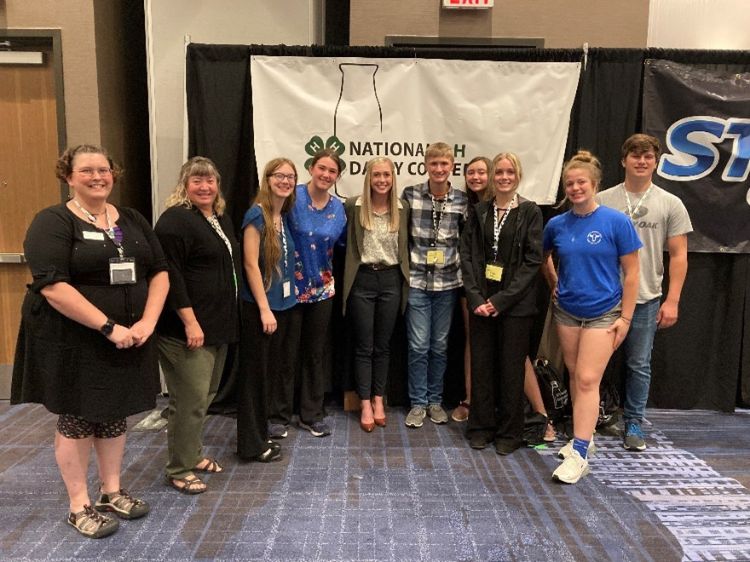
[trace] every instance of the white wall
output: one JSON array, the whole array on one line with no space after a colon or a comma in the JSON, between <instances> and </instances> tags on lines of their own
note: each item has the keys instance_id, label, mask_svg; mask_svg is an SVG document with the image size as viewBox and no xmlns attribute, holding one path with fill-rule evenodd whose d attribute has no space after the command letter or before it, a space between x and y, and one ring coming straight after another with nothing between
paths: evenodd
<instances>
[{"instance_id":1,"label":"white wall","mask_svg":"<svg viewBox=\"0 0 750 562\"><path fill-rule=\"evenodd\" d=\"M150 134L151 147L154 221L162 211L164 200L174 187L179 169L186 157L185 93L184 89L186 36L191 42L222 44L270 44L307 45L321 42L322 17L321 0L144 0L145 6L149 84Z\"/></svg>"},{"instance_id":2,"label":"white wall","mask_svg":"<svg viewBox=\"0 0 750 562\"><path fill-rule=\"evenodd\" d=\"M686 49L719 49L746 50L750 49L750 3L746 0L651 0L649 12L648 38L647 43L648 47Z\"/></svg>"}]
</instances>

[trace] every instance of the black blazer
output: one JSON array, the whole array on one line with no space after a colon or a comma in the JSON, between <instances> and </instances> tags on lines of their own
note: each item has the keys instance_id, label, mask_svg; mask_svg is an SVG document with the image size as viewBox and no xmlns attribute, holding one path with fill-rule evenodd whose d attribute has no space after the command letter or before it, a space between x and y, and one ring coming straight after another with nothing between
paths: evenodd
<instances>
[{"instance_id":1,"label":"black blazer","mask_svg":"<svg viewBox=\"0 0 750 562\"><path fill-rule=\"evenodd\" d=\"M219 345L239 341L239 311L235 285L240 279L240 251L231 219L226 213L219 218L219 222L232 247L232 260L225 243L198 209L181 206L169 207L161 216L154 229L159 239L169 263L170 290L157 327L158 334L186 340L184 327L175 310L191 306L204 333L206 345Z\"/></svg>"},{"instance_id":2,"label":"black blazer","mask_svg":"<svg viewBox=\"0 0 750 562\"><path fill-rule=\"evenodd\" d=\"M505 264L500 291L489 295L485 274L486 261L484 251L485 245L484 226L487 215L492 210L492 201L481 201L472 207L461 239L460 252L463 282L469 310L472 311L488 299L499 313L514 316L531 316L537 313L535 288L543 258L542 245L542 233L543 221L541 211L535 203L519 197L520 201L515 223L511 225L514 229L513 245L510 263Z\"/></svg>"}]
</instances>

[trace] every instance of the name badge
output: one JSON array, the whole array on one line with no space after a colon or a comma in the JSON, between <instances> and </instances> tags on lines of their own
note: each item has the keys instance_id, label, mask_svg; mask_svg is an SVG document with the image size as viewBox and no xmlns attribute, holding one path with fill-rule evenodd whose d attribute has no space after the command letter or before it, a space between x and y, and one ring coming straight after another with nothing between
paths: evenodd
<instances>
[{"instance_id":1,"label":"name badge","mask_svg":"<svg viewBox=\"0 0 750 562\"><path fill-rule=\"evenodd\" d=\"M82 231L83 239L85 240L89 240L104 241L104 233L99 231Z\"/></svg>"},{"instance_id":2,"label":"name badge","mask_svg":"<svg viewBox=\"0 0 750 562\"><path fill-rule=\"evenodd\" d=\"M114 285L129 284L136 284L136 275L134 258L111 258L109 262L110 284Z\"/></svg>"},{"instance_id":3,"label":"name badge","mask_svg":"<svg viewBox=\"0 0 750 562\"><path fill-rule=\"evenodd\" d=\"M445 255L443 250L435 249L427 250L427 265L441 265L445 263Z\"/></svg>"},{"instance_id":4,"label":"name badge","mask_svg":"<svg viewBox=\"0 0 750 562\"><path fill-rule=\"evenodd\" d=\"M283 288L283 298L287 298L291 296L291 282L287 280L288 281L284 281L282 286Z\"/></svg>"},{"instance_id":5,"label":"name badge","mask_svg":"<svg viewBox=\"0 0 750 562\"><path fill-rule=\"evenodd\" d=\"M501 281L503 272L503 267L498 264L494 263L488 263L486 266L485 275L488 280L499 282Z\"/></svg>"}]
</instances>

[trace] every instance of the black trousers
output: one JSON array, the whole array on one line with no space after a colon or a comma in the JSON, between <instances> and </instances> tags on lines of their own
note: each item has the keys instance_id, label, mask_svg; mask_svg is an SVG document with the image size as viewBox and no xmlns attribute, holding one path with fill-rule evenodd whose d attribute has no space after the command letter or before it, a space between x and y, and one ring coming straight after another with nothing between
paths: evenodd
<instances>
[{"instance_id":1,"label":"black trousers","mask_svg":"<svg viewBox=\"0 0 750 562\"><path fill-rule=\"evenodd\" d=\"M289 381L293 392L294 378L294 370L290 361L286 341L289 331L291 316L291 310L273 312L277 322L277 330L271 335L264 333L257 304L243 301L242 312L242 336L240 348L240 358L237 385L237 453L242 458L254 458L266 450L268 437L267 426L270 398Z\"/></svg>"},{"instance_id":2,"label":"black trousers","mask_svg":"<svg viewBox=\"0 0 750 562\"><path fill-rule=\"evenodd\" d=\"M372 395L384 396L390 361L390 342L398 315L401 296L401 275L399 269L391 269L375 271L365 266L358 270L347 303L347 315L350 319L354 334L354 367L356 387L360 399L369 400Z\"/></svg>"},{"instance_id":3,"label":"black trousers","mask_svg":"<svg viewBox=\"0 0 750 562\"><path fill-rule=\"evenodd\" d=\"M467 435L482 434L489 440L520 444L524 425L523 402L524 365L530 346L530 334L534 319L530 317L513 317L509 316L483 317L470 313L471 361L472 370L471 393L471 405L467 429Z\"/></svg>"},{"instance_id":4,"label":"black trousers","mask_svg":"<svg viewBox=\"0 0 750 562\"><path fill-rule=\"evenodd\" d=\"M324 398L326 379L326 357L328 342L328 331L333 308L333 298L313 303L300 303L291 309L291 315L289 333L285 347L286 351L294 357L292 365L298 365L300 370L299 377L299 396L300 420L308 424L323 420L324 415ZM290 387L284 389L284 395L276 394L277 401L274 406L274 411L270 418L272 422L289 424L293 407L294 389L294 380Z\"/></svg>"}]
</instances>

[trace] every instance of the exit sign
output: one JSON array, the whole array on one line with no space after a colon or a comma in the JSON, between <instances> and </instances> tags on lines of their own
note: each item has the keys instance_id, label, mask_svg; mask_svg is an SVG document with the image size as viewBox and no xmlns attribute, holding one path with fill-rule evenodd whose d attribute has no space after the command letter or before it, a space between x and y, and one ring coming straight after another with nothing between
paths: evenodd
<instances>
[{"instance_id":1,"label":"exit sign","mask_svg":"<svg viewBox=\"0 0 750 562\"><path fill-rule=\"evenodd\" d=\"M492 8L494 5L494 0L442 0L442 4L444 8L467 9L477 9Z\"/></svg>"}]
</instances>

